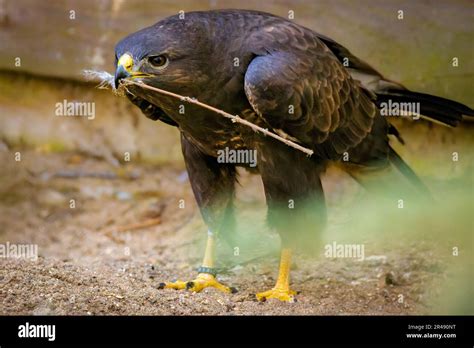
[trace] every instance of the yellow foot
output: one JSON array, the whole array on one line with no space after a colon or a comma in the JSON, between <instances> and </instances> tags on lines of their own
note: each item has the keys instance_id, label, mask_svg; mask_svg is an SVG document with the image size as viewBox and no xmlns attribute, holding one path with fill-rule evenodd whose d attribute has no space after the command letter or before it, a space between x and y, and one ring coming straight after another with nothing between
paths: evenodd
<instances>
[{"instance_id":1,"label":"yellow foot","mask_svg":"<svg viewBox=\"0 0 474 348\"><path fill-rule=\"evenodd\" d=\"M169 282L165 283L160 283L158 289L166 289L164 288L174 289L178 290L183 289L189 290L195 292L199 292L205 288L212 287L224 292L229 293L236 293L237 289L233 287L229 287L222 284L216 279L213 275L205 273L200 273L194 280L186 282L184 281Z\"/></svg>"},{"instance_id":2,"label":"yellow foot","mask_svg":"<svg viewBox=\"0 0 474 348\"><path fill-rule=\"evenodd\" d=\"M272 289L264 292L258 293L256 295L257 300L262 302L272 298L291 303L296 302L294 295L296 295L296 291L290 290L288 289L274 288Z\"/></svg>"}]
</instances>

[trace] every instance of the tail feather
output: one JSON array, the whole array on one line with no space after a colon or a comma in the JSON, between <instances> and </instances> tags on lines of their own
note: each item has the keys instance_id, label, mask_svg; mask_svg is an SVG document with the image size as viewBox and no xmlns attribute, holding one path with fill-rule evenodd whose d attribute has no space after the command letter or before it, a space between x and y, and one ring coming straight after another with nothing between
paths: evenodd
<instances>
[{"instance_id":1,"label":"tail feather","mask_svg":"<svg viewBox=\"0 0 474 348\"><path fill-rule=\"evenodd\" d=\"M384 89L376 92L377 96L377 103L380 108L380 104L389 100L400 103L407 102L411 103L415 102L420 104L420 112L423 117L431 120L443 123L443 124L455 127L463 120L463 116L470 117L474 117L474 110L463 104L444 98L418 92L414 92L404 89Z\"/></svg>"},{"instance_id":2,"label":"tail feather","mask_svg":"<svg viewBox=\"0 0 474 348\"><path fill-rule=\"evenodd\" d=\"M416 102L420 103L420 111L421 115L430 120L439 122L451 126L456 126L463 120L463 116L474 118L474 110L467 106L451 100L423 93L410 91L401 84L386 78L379 72L367 63L355 56L345 47L331 39L321 34L317 34L318 38L323 42L346 68L351 75L353 79L359 81L363 88L376 94L378 104L391 99L397 102Z\"/></svg>"},{"instance_id":3,"label":"tail feather","mask_svg":"<svg viewBox=\"0 0 474 348\"><path fill-rule=\"evenodd\" d=\"M415 186L426 198L432 199L431 193L429 189L411 168L398 154L394 149L390 147L389 154L389 159L392 164Z\"/></svg>"}]
</instances>

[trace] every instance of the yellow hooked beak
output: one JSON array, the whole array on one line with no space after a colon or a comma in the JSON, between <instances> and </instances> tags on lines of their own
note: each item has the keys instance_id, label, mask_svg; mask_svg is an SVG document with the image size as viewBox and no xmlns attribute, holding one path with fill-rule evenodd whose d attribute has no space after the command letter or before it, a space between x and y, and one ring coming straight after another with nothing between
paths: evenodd
<instances>
[{"instance_id":1,"label":"yellow hooked beak","mask_svg":"<svg viewBox=\"0 0 474 348\"><path fill-rule=\"evenodd\" d=\"M129 53L125 53L119 58L115 74L115 88L118 88L119 84L122 79L132 78L145 77L151 76L151 75L137 71L134 71L134 62L133 58Z\"/></svg>"},{"instance_id":2,"label":"yellow hooked beak","mask_svg":"<svg viewBox=\"0 0 474 348\"><path fill-rule=\"evenodd\" d=\"M125 54L123 54L118 61L117 67L119 67L121 66L126 70L130 72L133 66L133 59L131 55L127 53Z\"/></svg>"}]
</instances>

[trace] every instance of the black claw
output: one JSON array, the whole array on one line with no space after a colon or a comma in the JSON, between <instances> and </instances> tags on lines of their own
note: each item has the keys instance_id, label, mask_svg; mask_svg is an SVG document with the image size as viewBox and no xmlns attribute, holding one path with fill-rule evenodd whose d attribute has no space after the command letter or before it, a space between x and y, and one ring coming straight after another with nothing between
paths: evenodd
<instances>
[{"instance_id":1,"label":"black claw","mask_svg":"<svg viewBox=\"0 0 474 348\"><path fill-rule=\"evenodd\" d=\"M192 281L190 281L186 283L186 289L188 290L194 287L194 282Z\"/></svg>"},{"instance_id":2,"label":"black claw","mask_svg":"<svg viewBox=\"0 0 474 348\"><path fill-rule=\"evenodd\" d=\"M230 292L233 294L237 293L239 291L234 287L230 287Z\"/></svg>"},{"instance_id":3,"label":"black claw","mask_svg":"<svg viewBox=\"0 0 474 348\"><path fill-rule=\"evenodd\" d=\"M166 285L165 283L160 283L158 287L158 289L164 289Z\"/></svg>"}]
</instances>

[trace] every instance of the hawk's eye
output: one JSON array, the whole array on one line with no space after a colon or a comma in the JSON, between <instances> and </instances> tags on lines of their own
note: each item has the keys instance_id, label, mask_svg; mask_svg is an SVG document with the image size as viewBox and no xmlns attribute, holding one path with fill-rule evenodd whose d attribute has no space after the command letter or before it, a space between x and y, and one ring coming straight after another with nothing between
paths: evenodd
<instances>
[{"instance_id":1,"label":"hawk's eye","mask_svg":"<svg viewBox=\"0 0 474 348\"><path fill-rule=\"evenodd\" d=\"M163 67L167 64L168 60L166 56L162 55L157 55L159 56L152 56L148 58L149 62L155 67Z\"/></svg>"}]
</instances>

